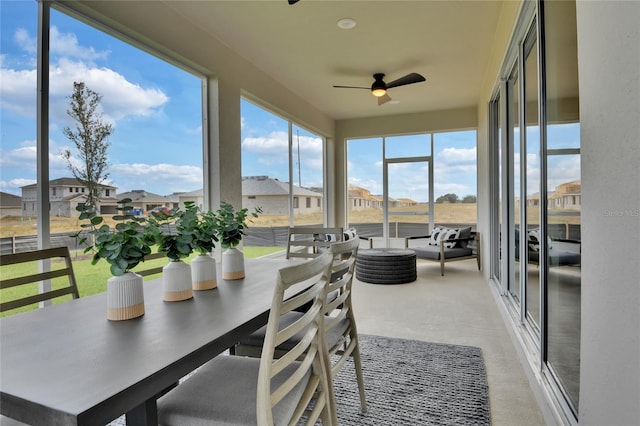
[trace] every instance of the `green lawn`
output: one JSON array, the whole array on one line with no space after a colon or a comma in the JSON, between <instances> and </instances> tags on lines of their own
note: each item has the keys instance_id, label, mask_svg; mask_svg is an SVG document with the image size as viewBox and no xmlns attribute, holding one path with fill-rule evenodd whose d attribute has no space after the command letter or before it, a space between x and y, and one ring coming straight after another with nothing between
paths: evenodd
<instances>
[{"instance_id":1,"label":"green lawn","mask_svg":"<svg viewBox=\"0 0 640 426\"><path fill-rule=\"evenodd\" d=\"M91 265L91 260L79 252L73 261L74 274L78 284L80 296L84 297L106 291L106 282L111 276L108 263L102 259L95 265ZM5 279L37 273L37 262L27 263L0 267L0 276ZM8 289L0 290L0 301L7 301L37 293L38 289L37 283ZM243 251L246 258L255 258L284 250L284 247L244 247ZM154 259L136 267L146 269L156 266L162 266L167 263L167 259ZM37 308L37 304L0 314L1 317ZM57 278L52 281L52 287L57 288L66 285L66 278ZM63 267L63 262L52 262L51 270ZM58 303L70 300L71 296L66 296L53 301ZM161 274L146 276L145 280L159 278ZM193 254L186 260L187 264L197 254Z\"/></svg>"}]
</instances>

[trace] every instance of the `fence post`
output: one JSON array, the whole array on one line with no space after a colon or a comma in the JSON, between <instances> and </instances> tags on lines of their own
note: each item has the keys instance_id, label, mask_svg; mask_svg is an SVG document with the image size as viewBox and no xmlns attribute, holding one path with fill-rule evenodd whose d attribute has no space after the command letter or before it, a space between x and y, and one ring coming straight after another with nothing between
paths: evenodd
<instances>
[{"instance_id":1,"label":"fence post","mask_svg":"<svg viewBox=\"0 0 640 426\"><path fill-rule=\"evenodd\" d=\"M14 235L11 236L12 242L12 254L15 254L16 252L16 236Z\"/></svg>"}]
</instances>

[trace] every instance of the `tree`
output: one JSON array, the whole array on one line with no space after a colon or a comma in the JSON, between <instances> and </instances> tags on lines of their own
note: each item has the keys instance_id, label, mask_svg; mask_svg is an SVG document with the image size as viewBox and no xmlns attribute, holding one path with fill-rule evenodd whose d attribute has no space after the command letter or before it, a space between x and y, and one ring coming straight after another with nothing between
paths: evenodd
<instances>
[{"instance_id":1,"label":"tree","mask_svg":"<svg viewBox=\"0 0 640 426\"><path fill-rule=\"evenodd\" d=\"M85 86L84 82L74 82L74 90L70 98L70 108L65 111L76 122L74 131L68 127L63 127L63 134L76 145L80 165L76 165L72 160L73 156L70 149L65 150L62 155L74 177L88 189L85 205L96 209L99 199L99 190L101 183L108 178L107 150L110 144L107 139L112 134L112 125L103 121L99 108L102 96Z\"/></svg>"},{"instance_id":2,"label":"tree","mask_svg":"<svg viewBox=\"0 0 640 426\"><path fill-rule=\"evenodd\" d=\"M477 201L477 197L474 195L465 195L461 201L463 203L476 203Z\"/></svg>"},{"instance_id":3,"label":"tree","mask_svg":"<svg viewBox=\"0 0 640 426\"><path fill-rule=\"evenodd\" d=\"M448 193L441 196L436 199L436 203L457 203L459 200L457 195L452 193Z\"/></svg>"}]
</instances>

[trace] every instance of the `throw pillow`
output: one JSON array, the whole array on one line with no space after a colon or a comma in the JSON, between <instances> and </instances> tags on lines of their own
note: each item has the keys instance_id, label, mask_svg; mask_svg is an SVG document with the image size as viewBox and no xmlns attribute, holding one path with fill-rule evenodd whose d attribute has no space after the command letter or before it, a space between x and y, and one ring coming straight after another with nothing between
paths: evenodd
<instances>
[{"instance_id":1,"label":"throw pillow","mask_svg":"<svg viewBox=\"0 0 640 426\"><path fill-rule=\"evenodd\" d=\"M454 229L456 228L452 229L448 229L441 237L441 239L446 241L451 240L455 240L459 238L460 234L460 229ZM457 241L452 241L450 242L445 242L444 245L445 248L453 248L457 245Z\"/></svg>"},{"instance_id":2,"label":"throw pillow","mask_svg":"<svg viewBox=\"0 0 640 426\"><path fill-rule=\"evenodd\" d=\"M356 238L356 230L354 229L346 229L348 230L344 230L344 241L348 241L353 239Z\"/></svg>"},{"instance_id":3,"label":"throw pillow","mask_svg":"<svg viewBox=\"0 0 640 426\"><path fill-rule=\"evenodd\" d=\"M434 227L427 245L438 246L439 244L439 240L441 236L445 231L446 233L446 228L436 227Z\"/></svg>"},{"instance_id":4,"label":"throw pillow","mask_svg":"<svg viewBox=\"0 0 640 426\"><path fill-rule=\"evenodd\" d=\"M539 252L540 250L540 245L539 241L540 237L540 230L539 228L535 228L527 231L527 242L529 250L533 251L534 252Z\"/></svg>"}]
</instances>

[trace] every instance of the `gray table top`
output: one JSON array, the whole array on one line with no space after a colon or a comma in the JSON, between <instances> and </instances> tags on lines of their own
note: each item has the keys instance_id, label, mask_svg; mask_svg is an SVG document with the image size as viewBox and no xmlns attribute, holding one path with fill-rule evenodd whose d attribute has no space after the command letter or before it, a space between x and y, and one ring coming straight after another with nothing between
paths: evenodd
<instances>
[{"instance_id":1,"label":"gray table top","mask_svg":"<svg viewBox=\"0 0 640 426\"><path fill-rule=\"evenodd\" d=\"M194 292L194 299L178 302L162 302L161 279L145 282L145 314L137 319L113 322L106 319L106 294L100 294L0 319L0 410L2 414L35 424L63 424L102 425L139 405L235 343L240 336L251 332L267 321L277 269L295 261L264 259L246 261L246 279L227 281L221 279L218 265L218 288L213 290Z\"/></svg>"}]
</instances>

